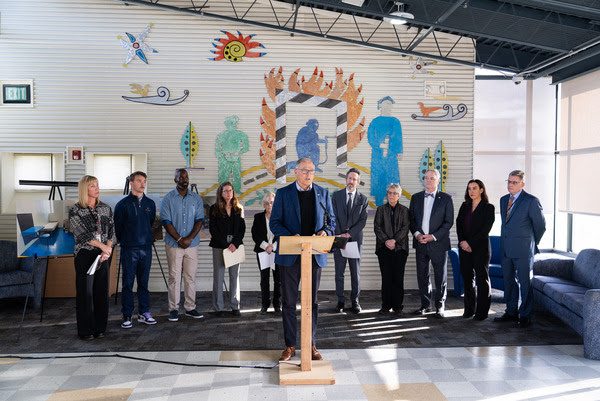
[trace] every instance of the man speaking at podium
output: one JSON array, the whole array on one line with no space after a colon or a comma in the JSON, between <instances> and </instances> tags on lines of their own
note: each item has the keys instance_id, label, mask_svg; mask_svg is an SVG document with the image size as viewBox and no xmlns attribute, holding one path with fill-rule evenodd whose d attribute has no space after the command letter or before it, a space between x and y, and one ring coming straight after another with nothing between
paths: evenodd
<instances>
[{"instance_id":1,"label":"man speaking at podium","mask_svg":"<svg viewBox=\"0 0 600 401\"><path fill-rule=\"evenodd\" d=\"M328 190L313 183L315 171L315 166L310 158L300 158L296 164L295 173L297 180L293 183L278 190L274 202L269 226L275 237L290 236L310 236L315 235L323 236L332 235L335 227L335 220L331 201ZM295 354L297 331L296 303L298 298L298 289L301 276L301 255L279 255L280 247L278 245L275 261L280 270L283 326L285 343L286 347L281 356L280 361L289 361ZM327 263L327 254L318 254L312 256L312 347L311 352L312 360L321 360L322 357L315 347L315 339L318 317L318 311L317 292L320 284L321 270Z\"/></svg>"}]
</instances>

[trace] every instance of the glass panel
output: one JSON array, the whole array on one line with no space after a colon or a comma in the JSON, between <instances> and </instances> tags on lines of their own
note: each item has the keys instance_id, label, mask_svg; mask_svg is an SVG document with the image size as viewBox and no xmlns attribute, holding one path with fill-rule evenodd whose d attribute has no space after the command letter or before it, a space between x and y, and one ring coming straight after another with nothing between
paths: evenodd
<instances>
[{"instance_id":1,"label":"glass panel","mask_svg":"<svg viewBox=\"0 0 600 401\"><path fill-rule=\"evenodd\" d=\"M100 195L102 195L102 190L104 189L111 190L124 188L127 176L132 173L131 168L131 155L108 155L94 154L94 165L93 167L94 175L98 178L100 190Z\"/></svg>"},{"instance_id":2,"label":"glass panel","mask_svg":"<svg viewBox=\"0 0 600 401\"><path fill-rule=\"evenodd\" d=\"M600 244L600 232L598 228L600 225L600 216L595 216L579 214L573 214L573 252L577 253L584 249L592 248L598 249Z\"/></svg>"},{"instance_id":3,"label":"glass panel","mask_svg":"<svg viewBox=\"0 0 600 401\"><path fill-rule=\"evenodd\" d=\"M530 193L539 198L545 213L553 212L554 208L554 155L550 155L546 156L532 156L532 167L533 171L526 177L525 182L526 182L525 191Z\"/></svg>"},{"instance_id":4,"label":"glass panel","mask_svg":"<svg viewBox=\"0 0 600 401\"><path fill-rule=\"evenodd\" d=\"M20 190L47 190L50 192L50 186L38 186L20 185L18 180L35 180L52 181L52 158L51 154L14 154L15 189Z\"/></svg>"},{"instance_id":5,"label":"glass panel","mask_svg":"<svg viewBox=\"0 0 600 401\"><path fill-rule=\"evenodd\" d=\"M499 151L525 151L526 127L526 85L516 85L510 80L489 81L475 80L474 113L474 151L490 150Z\"/></svg>"},{"instance_id":6,"label":"glass panel","mask_svg":"<svg viewBox=\"0 0 600 401\"><path fill-rule=\"evenodd\" d=\"M525 155L505 154L507 155L474 155L474 177L482 180L486 187L490 203L494 204L498 210L500 197L508 193L506 180L510 171L517 169L524 169L525 163ZM528 186L524 187L527 191Z\"/></svg>"},{"instance_id":7,"label":"glass panel","mask_svg":"<svg viewBox=\"0 0 600 401\"><path fill-rule=\"evenodd\" d=\"M554 246L556 250L567 252L567 239L568 235L567 224L567 218L568 214L563 212L559 212L556 214L556 218L555 235L556 237Z\"/></svg>"},{"instance_id":8,"label":"glass panel","mask_svg":"<svg viewBox=\"0 0 600 401\"><path fill-rule=\"evenodd\" d=\"M532 118L532 149L537 152L544 151L553 152L555 148L555 125L556 85L550 85L551 79L545 78L533 81Z\"/></svg>"}]
</instances>

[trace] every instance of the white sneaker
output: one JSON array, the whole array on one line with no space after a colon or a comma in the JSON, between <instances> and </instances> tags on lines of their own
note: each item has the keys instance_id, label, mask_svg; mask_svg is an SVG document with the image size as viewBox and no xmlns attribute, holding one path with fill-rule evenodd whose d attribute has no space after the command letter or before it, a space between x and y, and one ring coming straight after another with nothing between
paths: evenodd
<instances>
[{"instance_id":1,"label":"white sneaker","mask_svg":"<svg viewBox=\"0 0 600 401\"><path fill-rule=\"evenodd\" d=\"M143 323L150 325L153 325L157 323L155 319L153 318L149 312L145 312L142 314L138 314L138 322Z\"/></svg>"},{"instance_id":2,"label":"white sneaker","mask_svg":"<svg viewBox=\"0 0 600 401\"><path fill-rule=\"evenodd\" d=\"M121 327L125 329L128 329L132 327L132 321L130 316L123 316Z\"/></svg>"}]
</instances>

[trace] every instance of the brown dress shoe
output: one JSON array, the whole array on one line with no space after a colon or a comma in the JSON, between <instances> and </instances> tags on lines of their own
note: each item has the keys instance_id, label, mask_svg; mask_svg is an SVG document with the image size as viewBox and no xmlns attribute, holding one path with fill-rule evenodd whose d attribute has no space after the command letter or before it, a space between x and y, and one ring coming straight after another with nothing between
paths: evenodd
<instances>
[{"instance_id":1,"label":"brown dress shoe","mask_svg":"<svg viewBox=\"0 0 600 401\"><path fill-rule=\"evenodd\" d=\"M279 359L279 361L288 361L296 354L295 349L295 347L286 347L281 356Z\"/></svg>"},{"instance_id":2,"label":"brown dress shoe","mask_svg":"<svg viewBox=\"0 0 600 401\"><path fill-rule=\"evenodd\" d=\"M312 351L312 360L322 360L323 358L314 345L313 347L312 345L311 353Z\"/></svg>"}]
</instances>

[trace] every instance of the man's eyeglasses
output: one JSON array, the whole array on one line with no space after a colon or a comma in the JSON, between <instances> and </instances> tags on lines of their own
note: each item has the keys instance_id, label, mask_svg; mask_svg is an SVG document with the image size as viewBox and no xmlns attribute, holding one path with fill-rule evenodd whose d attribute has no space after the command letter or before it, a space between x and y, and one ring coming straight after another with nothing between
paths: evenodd
<instances>
[{"instance_id":1,"label":"man's eyeglasses","mask_svg":"<svg viewBox=\"0 0 600 401\"><path fill-rule=\"evenodd\" d=\"M521 183L521 181L516 181L506 180L506 181L508 184L517 185Z\"/></svg>"},{"instance_id":2,"label":"man's eyeglasses","mask_svg":"<svg viewBox=\"0 0 600 401\"><path fill-rule=\"evenodd\" d=\"M305 169L299 169L298 171L305 175L313 175L315 174L315 170Z\"/></svg>"}]
</instances>

